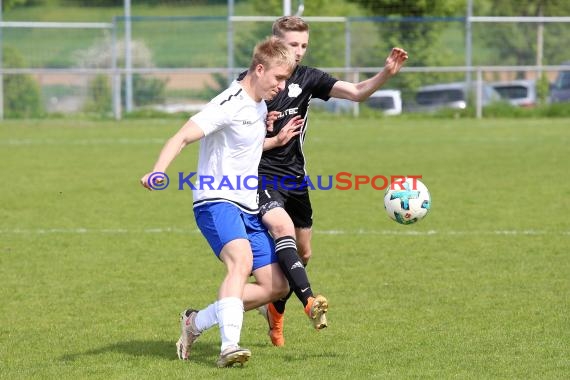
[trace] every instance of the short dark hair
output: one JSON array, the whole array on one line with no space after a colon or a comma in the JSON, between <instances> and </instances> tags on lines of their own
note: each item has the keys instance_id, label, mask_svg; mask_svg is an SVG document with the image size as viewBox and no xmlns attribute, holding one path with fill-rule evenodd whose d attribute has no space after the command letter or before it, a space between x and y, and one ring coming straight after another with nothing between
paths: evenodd
<instances>
[{"instance_id":1,"label":"short dark hair","mask_svg":"<svg viewBox=\"0 0 570 380\"><path fill-rule=\"evenodd\" d=\"M279 37L283 37L284 33L291 31L302 32L309 32L309 26L301 17L297 16L284 16L279 18L273 23L272 30L272 35Z\"/></svg>"}]
</instances>

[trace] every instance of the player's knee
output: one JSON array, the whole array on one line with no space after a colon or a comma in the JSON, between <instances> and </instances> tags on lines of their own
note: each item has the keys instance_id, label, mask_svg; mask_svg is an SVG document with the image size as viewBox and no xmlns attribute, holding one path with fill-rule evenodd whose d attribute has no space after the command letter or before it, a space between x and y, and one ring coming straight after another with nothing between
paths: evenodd
<instances>
[{"instance_id":1,"label":"player's knee","mask_svg":"<svg viewBox=\"0 0 570 380\"><path fill-rule=\"evenodd\" d=\"M289 292L290 288L289 283L286 276L282 275L283 276L276 276L277 280L276 279L277 285L275 286L277 289L278 294L279 292L279 298L285 297Z\"/></svg>"},{"instance_id":2,"label":"player's knee","mask_svg":"<svg viewBox=\"0 0 570 380\"><path fill-rule=\"evenodd\" d=\"M295 236L295 228L292 221L288 216L283 209L275 209L270 211L263 216L262 220L264 224L275 239L286 236Z\"/></svg>"},{"instance_id":3,"label":"player's knee","mask_svg":"<svg viewBox=\"0 0 570 380\"><path fill-rule=\"evenodd\" d=\"M275 298L273 299L279 299L283 298L287 296L290 290L289 286L287 282L285 282L281 288L278 291Z\"/></svg>"},{"instance_id":4,"label":"player's knee","mask_svg":"<svg viewBox=\"0 0 570 380\"><path fill-rule=\"evenodd\" d=\"M298 254L302 262L306 265L310 259L312 255L312 251L310 246L308 247L299 246L298 249Z\"/></svg>"},{"instance_id":5,"label":"player's knee","mask_svg":"<svg viewBox=\"0 0 570 380\"><path fill-rule=\"evenodd\" d=\"M283 298L287 296L289 292L289 284L286 278L284 276L278 280L274 281L274 283L272 289L272 293L273 293L271 298L274 300Z\"/></svg>"},{"instance_id":6,"label":"player's knee","mask_svg":"<svg viewBox=\"0 0 570 380\"><path fill-rule=\"evenodd\" d=\"M294 236L294 228L291 223L291 226L287 223L275 223L269 227L269 230L272 236L276 239L281 237L290 236Z\"/></svg>"},{"instance_id":7,"label":"player's knee","mask_svg":"<svg viewBox=\"0 0 570 380\"><path fill-rule=\"evenodd\" d=\"M251 274L251 270L253 263L254 262L250 262L247 260L242 261L244 262L238 262L233 265L228 266L228 272L234 275L247 278Z\"/></svg>"}]
</instances>

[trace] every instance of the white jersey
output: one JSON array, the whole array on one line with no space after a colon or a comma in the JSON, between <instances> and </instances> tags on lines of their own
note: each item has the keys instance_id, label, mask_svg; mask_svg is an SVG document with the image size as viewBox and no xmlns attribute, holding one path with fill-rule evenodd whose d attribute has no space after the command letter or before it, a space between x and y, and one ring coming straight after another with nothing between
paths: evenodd
<instances>
[{"instance_id":1,"label":"white jersey","mask_svg":"<svg viewBox=\"0 0 570 380\"><path fill-rule=\"evenodd\" d=\"M263 149L263 145L266 133L266 123L267 109L265 101L256 102L244 91L241 85L233 85L210 101L203 110L190 118L202 129L205 135L200 141L197 177L192 179L195 187L193 191L194 207L209 202L215 202L224 201L234 203L244 211L250 213L257 213L258 209L257 197L258 177L258 167Z\"/></svg>"}]
</instances>

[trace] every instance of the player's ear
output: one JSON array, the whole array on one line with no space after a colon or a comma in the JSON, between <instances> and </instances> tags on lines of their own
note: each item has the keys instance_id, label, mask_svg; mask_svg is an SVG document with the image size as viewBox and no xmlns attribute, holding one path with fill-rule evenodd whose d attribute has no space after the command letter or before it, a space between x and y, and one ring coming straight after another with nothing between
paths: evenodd
<instances>
[{"instance_id":1,"label":"player's ear","mask_svg":"<svg viewBox=\"0 0 570 380\"><path fill-rule=\"evenodd\" d=\"M264 74L265 70L265 68L263 64L257 64L256 68L255 66L255 71L258 76L262 76Z\"/></svg>"}]
</instances>

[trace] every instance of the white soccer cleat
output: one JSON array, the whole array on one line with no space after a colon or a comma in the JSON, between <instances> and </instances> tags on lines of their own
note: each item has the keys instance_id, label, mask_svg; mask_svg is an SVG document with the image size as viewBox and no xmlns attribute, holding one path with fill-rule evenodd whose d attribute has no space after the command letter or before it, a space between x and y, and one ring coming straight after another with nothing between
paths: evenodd
<instances>
[{"instance_id":1,"label":"white soccer cleat","mask_svg":"<svg viewBox=\"0 0 570 380\"><path fill-rule=\"evenodd\" d=\"M188 359L192 345L195 341L200 335L200 333L197 329L195 325L195 319L197 315L198 311L193 309L188 309L181 313L180 319L181 329L181 335L179 339L176 344L178 357L182 360L188 360Z\"/></svg>"},{"instance_id":2,"label":"white soccer cleat","mask_svg":"<svg viewBox=\"0 0 570 380\"><path fill-rule=\"evenodd\" d=\"M217 361L217 366L220 368L233 366L234 364L238 364L242 365L249 360L251 356L251 352L247 349L236 346L230 346L223 351Z\"/></svg>"}]
</instances>

